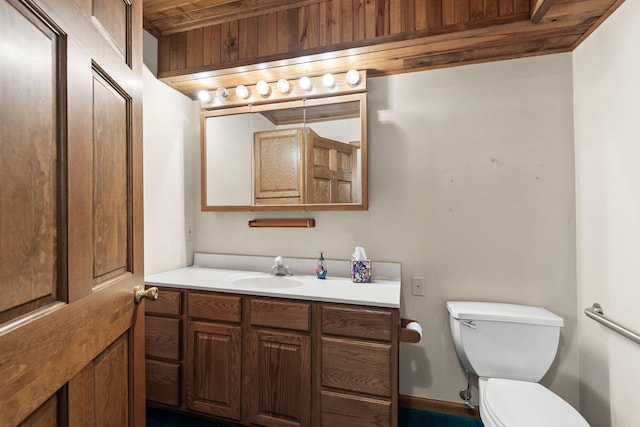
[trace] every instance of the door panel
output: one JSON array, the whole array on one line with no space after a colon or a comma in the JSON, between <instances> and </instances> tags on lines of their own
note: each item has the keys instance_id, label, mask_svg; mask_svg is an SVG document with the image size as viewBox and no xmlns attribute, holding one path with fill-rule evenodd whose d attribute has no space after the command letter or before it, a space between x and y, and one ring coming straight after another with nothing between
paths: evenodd
<instances>
[{"instance_id":1,"label":"door panel","mask_svg":"<svg viewBox=\"0 0 640 427\"><path fill-rule=\"evenodd\" d=\"M0 63L0 92L2 96L2 117L0 153L0 180L3 184L0 194L0 264L2 297L0 301L0 323L58 300L58 239L56 232L59 205L58 200L59 187L57 179L60 162L56 123L58 109L56 103L56 64L62 55L58 45L59 36L38 16L20 7L16 8L4 1L0 1L0 36L2 40L12 40L11 48L2 48Z\"/></svg>"},{"instance_id":2,"label":"door panel","mask_svg":"<svg viewBox=\"0 0 640 427\"><path fill-rule=\"evenodd\" d=\"M32 0L0 0L0 178L0 246L0 376L4 381L0 393L0 425L144 426L144 303L136 307L132 288L143 284L141 91L142 49L142 0L94 0L101 7L92 6L90 1ZM102 14L100 26L91 11Z\"/></svg>"},{"instance_id":3,"label":"door panel","mask_svg":"<svg viewBox=\"0 0 640 427\"><path fill-rule=\"evenodd\" d=\"M94 183L93 194L94 254L94 276L97 283L105 279L128 271L128 252L129 244L128 233L130 216L128 214L128 161L129 143L127 134L129 105L126 94L105 77L95 72L93 80L93 115L94 131L93 142Z\"/></svg>"},{"instance_id":4,"label":"door panel","mask_svg":"<svg viewBox=\"0 0 640 427\"><path fill-rule=\"evenodd\" d=\"M56 394L49 399L39 408L33 413L24 422L20 424L20 427L46 427L57 426L58 414L58 400Z\"/></svg>"}]
</instances>

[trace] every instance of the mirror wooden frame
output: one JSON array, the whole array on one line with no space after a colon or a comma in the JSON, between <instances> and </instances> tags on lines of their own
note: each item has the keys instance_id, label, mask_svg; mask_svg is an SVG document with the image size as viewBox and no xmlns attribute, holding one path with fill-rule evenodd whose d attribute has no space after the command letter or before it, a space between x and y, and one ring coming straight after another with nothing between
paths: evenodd
<instances>
[{"instance_id":1,"label":"mirror wooden frame","mask_svg":"<svg viewBox=\"0 0 640 427\"><path fill-rule=\"evenodd\" d=\"M367 93L363 92L350 94L280 102L250 106L235 107L201 112L201 210L214 212L269 211L335 211L368 210L368 154L367 131ZM360 146L360 203L333 203L311 204L305 203L291 204L272 204L264 205L256 204L252 193L252 203L245 205L216 205L208 204L207 197L207 184L208 180L207 171L207 145L206 122L207 118L247 113L255 113L299 107L313 107L355 101L360 101L360 133L361 137Z\"/></svg>"}]
</instances>

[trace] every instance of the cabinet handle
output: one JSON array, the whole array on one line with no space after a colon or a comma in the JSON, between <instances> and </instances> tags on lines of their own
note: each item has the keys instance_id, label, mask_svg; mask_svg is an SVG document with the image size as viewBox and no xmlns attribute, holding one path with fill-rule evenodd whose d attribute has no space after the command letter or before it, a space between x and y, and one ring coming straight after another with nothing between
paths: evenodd
<instances>
[{"instance_id":1,"label":"cabinet handle","mask_svg":"<svg viewBox=\"0 0 640 427\"><path fill-rule=\"evenodd\" d=\"M143 286L139 286L134 289L134 297L136 304L140 304L143 299L146 298L153 300L158 300L158 287L152 287L145 290Z\"/></svg>"}]
</instances>

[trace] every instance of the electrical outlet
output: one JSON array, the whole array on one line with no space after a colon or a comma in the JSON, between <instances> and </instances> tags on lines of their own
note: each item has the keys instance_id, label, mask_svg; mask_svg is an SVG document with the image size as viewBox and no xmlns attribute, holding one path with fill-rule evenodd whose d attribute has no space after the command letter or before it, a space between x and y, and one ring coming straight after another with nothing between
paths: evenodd
<instances>
[{"instance_id":1,"label":"electrical outlet","mask_svg":"<svg viewBox=\"0 0 640 427\"><path fill-rule=\"evenodd\" d=\"M192 224L186 224L185 227L185 240L187 241L191 241L193 237L194 231L194 225Z\"/></svg>"},{"instance_id":2,"label":"electrical outlet","mask_svg":"<svg viewBox=\"0 0 640 427\"><path fill-rule=\"evenodd\" d=\"M424 296L424 291L425 281L424 277L413 277L412 280L412 295L417 296Z\"/></svg>"}]
</instances>

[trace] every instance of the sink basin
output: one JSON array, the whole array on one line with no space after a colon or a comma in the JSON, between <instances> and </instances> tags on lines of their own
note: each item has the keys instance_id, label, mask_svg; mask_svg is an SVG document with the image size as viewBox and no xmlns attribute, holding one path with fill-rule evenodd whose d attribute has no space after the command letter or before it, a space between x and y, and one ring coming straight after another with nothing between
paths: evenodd
<instances>
[{"instance_id":1,"label":"sink basin","mask_svg":"<svg viewBox=\"0 0 640 427\"><path fill-rule=\"evenodd\" d=\"M267 289L277 289L298 287L303 285L302 281L293 278L282 276L251 276L247 277L243 277L233 280L234 285L245 287Z\"/></svg>"}]
</instances>

